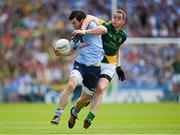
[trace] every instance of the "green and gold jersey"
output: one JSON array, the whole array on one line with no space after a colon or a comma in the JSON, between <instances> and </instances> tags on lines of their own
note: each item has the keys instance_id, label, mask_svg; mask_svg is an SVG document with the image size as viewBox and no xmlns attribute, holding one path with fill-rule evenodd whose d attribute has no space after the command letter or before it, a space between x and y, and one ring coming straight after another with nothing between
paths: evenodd
<instances>
[{"instance_id":1,"label":"green and gold jersey","mask_svg":"<svg viewBox=\"0 0 180 135\"><path fill-rule=\"evenodd\" d=\"M102 34L103 48L105 52L105 55L102 61L104 63L114 63L112 64L116 63L116 58L117 50L118 52L120 46L123 44L127 37L127 36L124 30L122 29L121 28L118 32L116 31L115 30L111 22L110 21L108 22L100 20L100 24L106 27L107 29L107 33L103 35Z\"/></svg>"}]
</instances>

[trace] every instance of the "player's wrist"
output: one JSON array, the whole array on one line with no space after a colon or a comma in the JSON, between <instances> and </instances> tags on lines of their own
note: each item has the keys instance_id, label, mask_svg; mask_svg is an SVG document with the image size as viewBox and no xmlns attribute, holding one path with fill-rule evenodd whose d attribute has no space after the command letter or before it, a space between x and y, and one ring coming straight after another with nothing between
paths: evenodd
<instances>
[{"instance_id":1,"label":"player's wrist","mask_svg":"<svg viewBox=\"0 0 180 135\"><path fill-rule=\"evenodd\" d=\"M83 30L83 35L87 34L86 33L86 30L83 29L82 32Z\"/></svg>"},{"instance_id":2,"label":"player's wrist","mask_svg":"<svg viewBox=\"0 0 180 135\"><path fill-rule=\"evenodd\" d=\"M86 34L86 29L81 28L83 36L84 35Z\"/></svg>"}]
</instances>

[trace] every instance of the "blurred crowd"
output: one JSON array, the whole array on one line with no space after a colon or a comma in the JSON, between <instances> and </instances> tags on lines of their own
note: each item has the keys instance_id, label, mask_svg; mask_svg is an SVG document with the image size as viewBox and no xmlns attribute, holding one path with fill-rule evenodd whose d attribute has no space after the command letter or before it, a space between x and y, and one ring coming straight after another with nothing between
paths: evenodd
<instances>
[{"instance_id":1,"label":"blurred crowd","mask_svg":"<svg viewBox=\"0 0 180 135\"><path fill-rule=\"evenodd\" d=\"M51 49L54 41L60 38L70 39L73 29L68 20L69 13L74 9L81 9L85 10L87 14L91 14L105 20L111 19L111 0L103 0L99 1L95 0L32 0L25 1L21 0L1 0L0 3L0 78L0 100L13 101L44 101L45 94L53 90L63 90L64 85L67 81L74 60L74 56L66 57L56 57ZM124 44L122 49L123 53L122 58L123 67L125 67L128 80L119 87L135 87L140 88L144 87L149 88L163 87L170 83L172 77L173 71L170 64L175 57L180 51L177 45L128 45ZM125 10L127 14L127 22L125 28L129 37L180 37L180 15L179 0L118 0L118 8L121 8Z\"/></svg>"},{"instance_id":2,"label":"blurred crowd","mask_svg":"<svg viewBox=\"0 0 180 135\"><path fill-rule=\"evenodd\" d=\"M171 87L172 81L172 77L174 72L173 65L173 61L175 61L177 56L179 55L180 49L177 45L173 45L173 44L169 45L165 44L159 45L149 45L143 44L139 45L131 45L131 47L125 44L123 47L123 51L122 62L125 69L128 77L128 81L127 81L121 86L123 87L127 87L146 88L160 88Z\"/></svg>"}]
</instances>

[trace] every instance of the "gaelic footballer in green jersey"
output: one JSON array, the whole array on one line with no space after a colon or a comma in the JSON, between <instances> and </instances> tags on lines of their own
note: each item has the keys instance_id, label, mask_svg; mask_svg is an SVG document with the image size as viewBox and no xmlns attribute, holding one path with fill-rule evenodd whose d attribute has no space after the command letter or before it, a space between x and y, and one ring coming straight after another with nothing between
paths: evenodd
<instances>
[{"instance_id":1,"label":"gaelic footballer in green jersey","mask_svg":"<svg viewBox=\"0 0 180 135\"><path fill-rule=\"evenodd\" d=\"M90 111L85 120L84 121L84 128L86 128L86 129L91 125L91 121L93 120L98 109L99 108L102 101L103 94L105 90L109 84L115 72L116 71L120 80L123 81L126 79L123 71L121 67L121 63L119 59L120 55L120 48L122 44L123 44L127 37L126 33L125 32L122 28L124 24L126 19L126 15L124 11L122 10L117 10L112 16L111 21L106 22L106 21L99 20L99 19L93 16L89 15L87 15L81 27L84 30L77 30L72 33L79 35L90 34L98 34L95 32L99 31L97 29L93 31L89 32L89 30L86 30L87 26L93 21L97 24L101 25L106 27L107 31L107 33L102 35L103 48L105 52L104 58L103 58L101 66L101 77L99 80L98 85L96 89L96 92L92 101L91 102Z\"/></svg>"},{"instance_id":2,"label":"gaelic footballer in green jersey","mask_svg":"<svg viewBox=\"0 0 180 135\"><path fill-rule=\"evenodd\" d=\"M125 80L125 76L123 71L121 68L121 63L119 59L120 51L120 47L124 42L126 40L127 36L125 32L122 27L124 25L126 18L126 13L122 10L117 10L112 16L111 21L106 21L108 22L99 19L93 16L89 15L87 15L85 20L81 28L84 30L78 30L74 31L74 34L79 35L90 34L94 34L95 36L98 30L98 29L95 30L90 32L87 30L86 29L90 22L94 21L96 24L101 25L106 27L107 31L107 33L102 35L103 46L104 52L105 50L105 55L102 62L101 73L101 77L104 77L111 81L113 75L115 70L114 71L115 67L119 78L119 80L123 81ZM103 66L104 64L111 64L111 68L110 69L110 65L104 69ZM107 68L109 69L107 72ZM117 66L117 67L114 66L118 65Z\"/></svg>"}]
</instances>

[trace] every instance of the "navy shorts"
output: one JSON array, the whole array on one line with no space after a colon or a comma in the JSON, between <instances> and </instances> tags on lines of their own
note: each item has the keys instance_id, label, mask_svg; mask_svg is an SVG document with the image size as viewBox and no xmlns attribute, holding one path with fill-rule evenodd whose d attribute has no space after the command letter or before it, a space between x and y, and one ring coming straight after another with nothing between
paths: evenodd
<instances>
[{"instance_id":1,"label":"navy shorts","mask_svg":"<svg viewBox=\"0 0 180 135\"><path fill-rule=\"evenodd\" d=\"M87 66L83 64L81 64L75 61L74 65L73 70L78 70L80 73L82 77L82 81L83 85L89 89L90 91L94 92L96 88L98 81L100 77L100 74L101 70L100 66Z\"/></svg>"}]
</instances>

